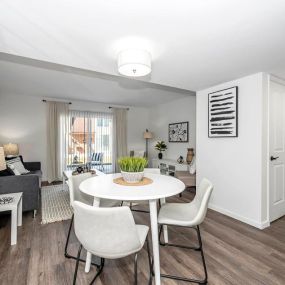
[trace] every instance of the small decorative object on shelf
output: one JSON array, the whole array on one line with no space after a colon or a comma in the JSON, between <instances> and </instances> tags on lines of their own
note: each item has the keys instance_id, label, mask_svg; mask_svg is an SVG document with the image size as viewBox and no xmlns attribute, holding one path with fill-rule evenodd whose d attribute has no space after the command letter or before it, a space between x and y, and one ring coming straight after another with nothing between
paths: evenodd
<instances>
[{"instance_id":1,"label":"small decorative object on shelf","mask_svg":"<svg viewBox=\"0 0 285 285\"><path fill-rule=\"evenodd\" d=\"M9 196L1 198L0 199L0 205L8 204L13 202L14 200L14 198L12 197L7 197Z\"/></svg>"},{"instance_id":2,"label":"small decorative object on shelf","mask_svg":"<svg viewBox=\"0 0 285 285\"><path fill-rule=\"evenodd\" d=\"M163 157L163 156L162 152L166 150L167 148L167 146L164 141L158 141L155 146L155 149L159 151L158 156L159 159L162 159Z\"/></svg>"},{"instance_id":3,"label":"small decorative object on shelf","mask_svg":"<svg viewBox=\"0 0 285 285\"><path fill-rule=\"evenodd\" d=\"M179 158L177 160L178 163L181 164L184 162L183 156L179 156Z\"/></svg>"},{"instance_id":4,"label":"small decorative object on shelf","mask_svg":"<svg viewBox=\"0 0 285 285\"><path fill-rule=\"evenodd\" d=\"M84 172L84 168L81 166L80 166L76 168L76 171L79 173L83 173Z\"/></svg>"},{"instance_id":5,"label":"small decorative object on shelf","mask_svg":"<svg viewBox=\"0 0 285 285\"><path fill-rule=\"evenodd\" d=\"M144 176L144 169L148 163L147 159L140 157L123 157L118 159L118 163L121 170L121 173L124 180L129 183L136 183L142 180Z\"/></svg>"},{"instance_id":6,"label":"small decorative object on shelf","mask_svg":"<svg viewBox=\"0 0 285 285\"><path fill-rule=\"evenodd\" d=\"M187 155L186 160L188 164L190 164L194 156L194 149L192 148L187 148L188 152L187 150Z\"/></svg>"}]
</instances>

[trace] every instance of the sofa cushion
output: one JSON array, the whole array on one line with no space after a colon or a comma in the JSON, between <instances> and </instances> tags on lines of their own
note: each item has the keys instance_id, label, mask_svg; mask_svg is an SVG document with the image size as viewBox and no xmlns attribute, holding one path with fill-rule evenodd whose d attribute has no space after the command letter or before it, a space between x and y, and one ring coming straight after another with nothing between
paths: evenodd
<instances>
[{"instance_id":1,"label":"sofa cushion","mask_svg":"<svg viewBox=\"0 0 285 285\"><path fill-rule=\"evenodd\" d=\"M33 174L39 176L40 179L42 176L42 171L40 170L33 170L35 171L31 171L28 173L23 175L29 175Z\"/></svg>"}]
</instances>

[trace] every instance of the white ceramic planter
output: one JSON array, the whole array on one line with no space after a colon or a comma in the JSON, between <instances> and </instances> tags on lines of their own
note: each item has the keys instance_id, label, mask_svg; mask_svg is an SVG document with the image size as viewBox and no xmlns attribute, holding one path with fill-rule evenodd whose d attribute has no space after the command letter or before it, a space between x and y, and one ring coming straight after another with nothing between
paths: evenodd
<instances>
[{"instance_id":1,"label":"white ceramic planter","mask_svg":"<svg viewBox=\"0 0 285 285\"><path fill-rule=\"evenodd\" d=\"M122 176L125 181L129 183L136 183L142 180L144 176L144 171L140 172L127 172L121 171Z\"/></svg>"}]
</instances>

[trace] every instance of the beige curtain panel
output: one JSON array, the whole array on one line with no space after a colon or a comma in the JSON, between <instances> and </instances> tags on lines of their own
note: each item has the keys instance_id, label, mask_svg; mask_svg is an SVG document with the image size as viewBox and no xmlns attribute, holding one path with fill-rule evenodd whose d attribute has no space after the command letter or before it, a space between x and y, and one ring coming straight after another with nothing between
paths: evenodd
<instances>
[{"instance_id":1,"label":"beige curtain panel","mask_svg":"<svg viewBox=\"0 0 285 285\"><path fill-rule=\"evenodd\" d=\"M55 102L47 102L47 178L49 183L62 179L62 174L66 166L66 146L68 117L69 107L69 103Z\"/></svg>"},{"instance_id":2,"label":"beige curtain panel","mask_svg":"<svg viewBox=\"0 0 285 285\"><path fill-rule=\"evenodd\" d=\"M113 108L114 118L114 148L113 146L114 152L114 158L115 172L119 172L120 170L117 162L119 157L126 156L127 156L127 109L115 108Z\"/></svg>"}]
</instances>

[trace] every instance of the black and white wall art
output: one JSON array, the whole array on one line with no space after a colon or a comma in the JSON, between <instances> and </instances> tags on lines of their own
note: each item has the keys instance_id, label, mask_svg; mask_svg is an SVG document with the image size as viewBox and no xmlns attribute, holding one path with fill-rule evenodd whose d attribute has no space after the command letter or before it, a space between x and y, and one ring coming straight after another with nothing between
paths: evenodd
<instances>
[{"instance_id":1,"label":"black and white wall art","mask_svg":"<svg viewBox=\"0 0 285 285\"><path fill-rule=\"evenodd\" d=\"M178 122L180 123L175 123L169 124L169 142L188 142L189 138L189 122Z\"/></svg>"},{"instance_id":2,"label":"black and white wall art","mask_svg":"<svg viewBox=\"0 0 285 285\"><path fill-rule=\"evenodd\" d=\"M236 86L230 88L214 92L208 94L208 137L238 137L238 87Z\"/></svg>"}]
</instances>

